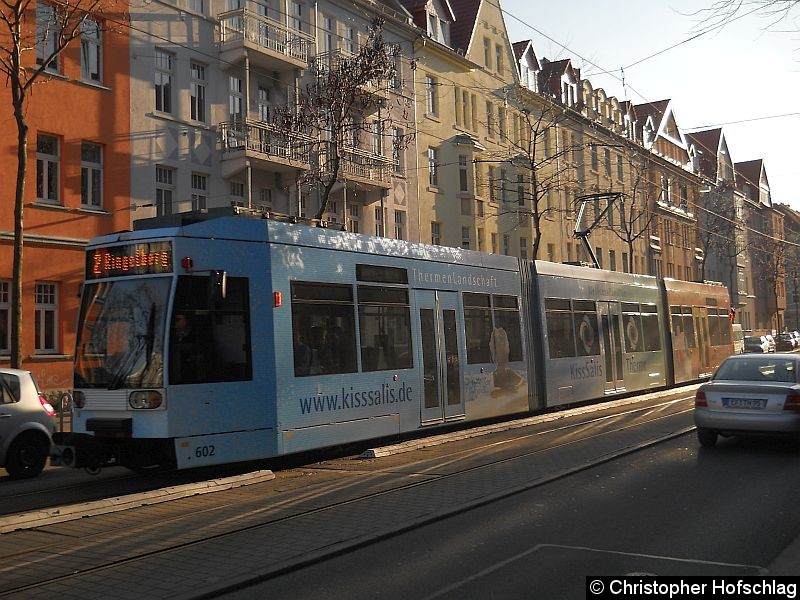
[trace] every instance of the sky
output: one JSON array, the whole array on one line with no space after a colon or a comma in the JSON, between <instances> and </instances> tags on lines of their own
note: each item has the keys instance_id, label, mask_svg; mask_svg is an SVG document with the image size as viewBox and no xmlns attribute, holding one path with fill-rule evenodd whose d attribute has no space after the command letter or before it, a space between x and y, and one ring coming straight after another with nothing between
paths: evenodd
<instances>
[{"instance_id":1,"label":"sky","mask_svg":"<svg viewBox=\"0 0 800 600\"><path fill-rule=\"evenodd\" d=\"M684 133L721 126L735 163L763 158L774 203L787 204L800 212L800 189L795 188L800 162L795 158L800 122L800 8L779 23L757 12L693 39L704 27L703 17L696 10L710 6L714 0L563 0L556 2L541 0L500 0L511 42L532 39L538 57L553 60L570 58L595 88L602 87L608 95L638 104L670 98L678 126Z\"/></svg>"}]
</instances>

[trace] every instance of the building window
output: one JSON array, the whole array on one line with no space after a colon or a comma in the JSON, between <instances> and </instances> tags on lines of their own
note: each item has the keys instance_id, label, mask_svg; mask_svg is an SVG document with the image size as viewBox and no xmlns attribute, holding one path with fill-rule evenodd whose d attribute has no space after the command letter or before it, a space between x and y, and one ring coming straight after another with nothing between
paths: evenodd
<instances>
[{"instance_id":1,"label":"building window","mask_svg":"<svg viewBox=\"0 0 800 600\"><path fill-rule=\"evenodd\" d=\"M383 129L382 122L378 120L374 120L371 128L372 132L372 153L379 156L383 156Z\"/></svg>"},{"instance_id":2,"label":"building window","mask_svg":"<svg viewBox=\"0 0 800 600\"><path fill-rule=\"evenodd\" d=\"M380 237L385 235L385 228L384 224L385 220L384 215L384 208L376 207L375 210L375 235Z\"/></svg>"},{"instance_id":3,"label":"building window","mask_svg":"<svg viewBox=\"0 0 800 600\"><path fill-rule=\"evenodd\" d=\"M614 250L609 250L609 270L614 271L618 270L617 269L616 256L616 251Z\"/></svg>"},{"instance_id":4,"label":"building window","mask_svg":"<svg viewBox=\"0 0 800 600\"><path fill-rule=\"evenodd\" d=\"M37 164L37 200L53 203L59 203L59 170L60 160L59 141L57 137L41 134L37 135L37 152L36 156Z\"/></svg>"},{"instance_id":5,"label":"building window","mask_svg":"<svg viewBox=\"0 0 800 600\"><path fill-rule=\"evenodd\" d=\"M53 72L59 72L59 62L57 56L53 56L58 46L58 41L60 33L56 16L56 10L55 6L41 2L36 4L36 63L40 65L44 64L46 60L52 57L46 65L46 70Z\"/></svg>"},{"instance_id":6,"label":"building window","mask_svg":"<svg viewBox=\"0 0 800 600\"><path fill-rule=\"evenodd\" d=\"M472 200L469 198L461 198L461 215L468 216L472 214Z\"/></svg>"},{"instance_id":7,"label":"building window","mask_svg":"<svg viewBox=\"0 0 800 600\"><path fill-rule=\"evenodd\" d=\"M356 33L354 27L350 26L344 26L343 45L343 49L348 53L352 55L356 54L358 50L357 48Z\"/></svg>"},{"instance_id":8,"label":"building window","mask_svg":"<svg viewBox=\"0 0 800 600\"><path fill-rule=\"evenodd\" d=\"M505 169L501 169L500 172L499 192L500 202L507 202L506 186L507 176L507 172Z\"/></svg>"},{"instance_id":9,"label":"building window","mask_svg":"<svg viewBox=\"0 0 800 600\"><path fill-rule=\"evenodd\" d=\"M160 49L155 49L155 110L164 113L172 113L173 108L172 95L173 55Z\"/></svg>"},{"instance_id":10,"label":"building window","mask_svg":"<svg viewBox=\"0 0 800 600\"><path fill-rule=\"evenodd\" d=\"M434 148L429 147L428 150L429 182L429 185L433 187L438 187L439 182L438 177L438 150Z\"/></svg>"},{"instance_id":11,"label":"building window","mask_svg":"<svg viewBox=\"0 0 800 600\"><path fill-rule=\"evenodd\" d=\"M622 254L622 271L626 273L630 272L628 254L624 252Z\"/></svg>"},{"instance_id":12,"label":"building window","mask_svg":"<svg viewBox=\"0 0 800 600\"><path fill-rule=\"evenodd\" d=\"M348 220L347 225L348 230L354 233L360 233L360 224L361 206L356 203L350 203L347 205L348 215Z\"/></svg>"},{"instance_id":13,"label":"building window","mask_svg":"<svg viewBox=\"0 0 800 600\"><path fill-rule=\"evenodd\" d=\"M397 128L392 128L392 153L393 169L396 174L401 174L404 172L403 149L403 133L401 129Z\"/></svg>"},{"instance_id":14,"label":"building window","mask_svg":"<svg viewBox=\"0 0 800 600\"><path fill-rule=\"evenodd\" d=\"M485 217L485 211L484 202L480 200L476 200L476 215L481 218Z\"/></svg>"},{"instance_id":15,"label":"building window","mask_svg":"<svg viewBox=\"0 0 800 600\"><path fill-rule=\"evenodd\" d=\"M525 202L525 184L524 175L518 173L517 180L517 198L519 206L524 206Z\"/></svg>"},{"instance_id":16,"label":"building window","mask_svg":"<svg viewBox=\"0 0 800 600\"><path fill-rule=\"evenodd\" d=\"M484 64L487 69L491 69L491 50L490 41L487 37L483 39L484 57Z\"/></svg>"},{"instance_id":17,"label":"building window","mask_svg":"<svg viewBox=\"0 0 800 600\"><path fill-rule=\"evenodd\" d=\"M496 193L495 189L496 183L496 169L492 166L488 166L488 178L489 194L489 198L490 202L496 201Z\"/></svg>"},{"instance_id":18,"label":"building window","mask_svg":"<svg viewBox=\"0 0 800 600\"><path fill-rule=\"evenodd\" d=\"M606 148L604 151L604 162L605 172L606 176L610 178L612 173L611 154L610 149Z\"/></svg>"},{"instance_id":19,"label":"building window","mask_svg":"<svg viewBox=\"0 0 800 600\"><path fill-rule=\"evenodd\" d=\"M482 228L478 228L477 231L477 250L480 251L484 251L485 242L484 237L484 231Z\"/></svg>"},{"instance_id":20,"label":"building window","mask_svg":"<svg viewBox=\"0 0 800 600\"><path fill-rule=\"evenodd\" d=\"M191 78L190 89L190 101L191 119L204 123L207 121L206 108L206 69L204 65L192 62L190 66L190 74Z\"/></svg>"},{"instance_id":21,"label":"building window","mask_svg":"<svg viewBox=\"0 0 800 600\"><path fill-rule=\"evenodd\" d=\"M507 139L506 122L506 112L503 107L499 107L498 109L497 124L498 134L501 140L503 139Z\"/></svg>"},{"instance_id":22,"label":"building window","mask_svg":"<svg viewBox=\"0 0 800 600\"><path fill-rule=\"evenodd\" d=\"M99 21L86 17L81 25L81 57L82 79L85 81L98 82L102 82L101 73L102 66L101 57L101 30Z\"/></svg>"},{"instance_id":23,"label":"building window","mask_svg":"<svg viewBox=\"0 0 800 600\"><path fill-rule=\"evenodd\" d=\"M441 245L441 231L440 224L436 222L431 222L431 245Z\"/></svg>"},{"instance_id":24,"label":"building window","mask_svg":"<svg viewBox=\"0 0 800 600\"><path fill-rule=\"evenodd\" d=\"M258 208L263 211L267 212L271 212L273 204L272 195L273 190L269 188L259 188L259 199Z\"/></svg>"},{"instance_id":25,"label":"building window","mask_svg":"<svg viewBox=\"0 0 800 600\"><path fill-rule=\"evenodd\" d=\"M495 60L496 72L503 76L504 70L503 49L501 45L495 45Z\"/></svg>"},{"instance_id":26,"label":"building window","mask_svg":"<svg viewBox=\"0 0 800 600\"><path fill-rule=\"evenodd\" d=\"M526 260L528 259L528 247L527 238L521 237L519 241L520 247L520 253L519 255L521 259Z\"/></svg>"},{"instance_id":27,"label":"building window","mask_svg":"<svg viewBox=\"0 0 800 600\"><path fill-rule=\"evenodd\" d=\"M603 255L602 248L596 246L595 251L595 255L597 260L598 266L601 270L603 267Z\"/></svg>"},{"instance_id":28,"label":"building window","mask_svg":"<svg viewBox=\"0 0 800 600\"><path fill-rule=\"evenodd\" d=\"M486 102L486 111L487 133L488 137L494 137L495 132L494 113L494 105L490 102Z\"/></svg>"},{"instance_id":29,"label":"building window","mask_svg":"<svg viewBox=\"0 0 800 600\"><path fill-rule=\"evenodd\" d=\"M192 173L191 178L191 192L192 210L201 210L207 208L207 200L208 194L207 181L208 177L206 174L196 173Z\"/></svg>"},{"instance_id":30,"label":"building window","mask_svg":"<svg viewBox=\"0 0 800 600\"><path fill-rule=\"evenodd\" d=\"M243 92L243 83L241 78L233 76L229 76L229 114L232 119L241 118L243 114L243 105L244 101Z\"/></svg>"},{"instance_id":31,"label":"building window","mask_svg":"<svg viewBox=\"0 0 800 600\"><path fill-rule=\"evenodd\" d=\"M617 180L621 182L623 181L624 177L623 163L623 159L622 155L617 155Z\"/></svg>"},{"instance_id":32,"label":"building window","mask_svg":"<svg viewBox=\"0 0 800 600\"><path fill-rule=\"evenodd\" d=\"M10 354L10 349L11 312L11 282L7 280L0 280L0 354Z\"/></svg>"},{"instance_id":33,"label":"building window","mask_svg":"<svg viewBox=\"0 0 800 600\"><path fill-rule=\"evenodd\" d=\"M425 76L426 98L426 113L430 116L436 116L438 113L438 103L437 86L438 84L436 78L429 76Z\"/></svg>"},{"instance_id":34,"label":"building window","mask_svg":"<svg viewBox=\"0 0 800 600\"><path fill-rule=\"evenodd\" d=\"M665 203L670 203L670 181L668 177L662 176L661 180L662 190L661 201Z\"/></svg>"},{"instance_id":35,"label":"building window","mask_svg":"<svg viewBox=\"0 0 800 600\"><path fill-rule=\"evenodd\" d=\"M50 283L37 282L35 286L35 349L37 353L54 353L57 348L57 333L56 329L58 305L57 291L56 284Z\"/></svg>"},{"instance_id":36,"label":"building window","mask_svg":"<svg viewBox=\"0 0 800 600\"><path fill-rule=\"evenodd\" d=\"M510 255L510 236L506 234L507 235L503 235L503 254L506 255Z\"/></svg>"},{"instance_id":37,"label":"building window","mask_svg":"<svg viewBox=\"0 0 800 600\"><path fill-rule=\"evenodd\" d=\"M175 170L171 168L158 165L156 167L156 208L157 216L161 216L168 215L173 213L174 188L174 176Z\"/></svg>"},{"instance_id":38,"label":"building window","mask_svg":"<svg viewBox=\"0 0 800 600\"><path fill-rule=\"evenodd\" d=\"M498 243L497 238L498 234L496 233L491 233L491 252L495 254L497 253Z\"/></svg>"},{"instance_id":39,"label":"building window","mask_svg":"<svg viewBox=\"0 0 800 600\"><path fill-rule=\"evenodd\" d=\"M551 243L547 243L547 260L551 262L555 262L555 244Z\"/></svg>"},{"instance_id":40,"label":"building window","mask_svg":"<svg viewBox=\"0 0 800 600\"><path fill-rule=\"evenodd\" d=\"M186 3L187 8L192 11L200 14L204 14L204 0L187 0Z\"/></svg>"},{"instance_id":41,"label":"building window","mask_svg":"<svg viewBox=\"0 0 800 600\"><path fill-rule=\"evenodd\" d=\"M243 201L245 194L245 187L244 183L235 181L230 181L230 190L231 194L234 198L239 200L243 206ZM204 174L200 177L206 177Z\"/></svg>"},{"instance_id":42,"label":"building window","mask_svg":"<svg viewBox=\"0 0 800 600\"><path fill-rule=\"evenodd\" d=\"M462 227L462 240L461 247L464 249L470 249L471 239L471 229L468 227Z\"/></svg>"},{"instance_id":43,"label":"building window","mask_svg":"<svg viewBox=\"0 0 800 600\"><path fill-rule=\"evenodd\" d=\"M102 199L102 146L84 141L81 145L81 205L95 208L101 208L103 204Z\"/></svg>"},{"instance_id":44,"label":"building window","mask_svg":"<svg viewBox=\"0 0 800 600\"><path fill-rule=\"evenodd\" d=\"M468 178L469 170L468 157L465 155L459 155L458 159L459 161L459 191L467 193L469 190L469 176Z\"/></svg>"},{"instance_id":45,"label":"building window","mask_svg":"<svg viewBox=\"0 0 800 600\"><path fill-rule=\"evenodd\" d=\"M395 225L395 239L402 240L406 240L406 226L405 211L394 211Z\"/></svg>"},{"instance_id":46,"label":"building window","mask_svg":"<svg viewBox=\"0 0 800 600\"><path fill-rule=\"evenodd\" d=\"M591 144L591 169L593 172L597 172L599 167L599 163L597 146L595 144Z\"/></svg>"}]
</instances>

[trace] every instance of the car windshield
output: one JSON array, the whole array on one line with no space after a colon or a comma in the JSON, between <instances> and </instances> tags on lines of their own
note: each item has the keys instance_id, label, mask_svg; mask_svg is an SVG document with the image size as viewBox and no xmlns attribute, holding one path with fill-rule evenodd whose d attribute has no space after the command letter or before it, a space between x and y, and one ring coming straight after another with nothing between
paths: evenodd
<instances>
[{"instance_id":1,"label":"car windshield","mask_svg":"<svg viewBox=\"0 0 800 600\"><path fill-rule=\"evenodd\" d=\"M760 381L789 382L793 383L797 381L796 360L780 360L770 357L748 357L747 359L737 360L730 359L722 363L713 379L717 380Z\"/></svg>"},{"instance_id":2,"label":"car windshield","mask_svg":"<svg viewBox=\"0 0 800 600\"><path fill-rule=\"evenodd\" d=\"M123 280L88 284L84 287L77 340L74 384L76 388L105 387L112 389L138 387L163 387L163 355L165 316L171 277L145 279Z\"/></svg>"}]
</instances>

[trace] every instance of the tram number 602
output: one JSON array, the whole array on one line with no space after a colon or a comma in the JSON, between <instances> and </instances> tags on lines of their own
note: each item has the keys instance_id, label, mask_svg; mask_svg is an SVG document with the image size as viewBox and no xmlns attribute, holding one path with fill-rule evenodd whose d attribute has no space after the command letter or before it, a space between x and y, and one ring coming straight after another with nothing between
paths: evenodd
<instances>
[{"instance_id":1,"label":"tram number 602","mask_svg":"<svg viewBox=\"0 0 800 600\"><path fill-rule=\"evenodd\" d=\"M215 455L215 445L208 445L206 446L199 446L195 448L195 456L198 458L203 458L213 456Z\"/></svg>"}]
</instances>

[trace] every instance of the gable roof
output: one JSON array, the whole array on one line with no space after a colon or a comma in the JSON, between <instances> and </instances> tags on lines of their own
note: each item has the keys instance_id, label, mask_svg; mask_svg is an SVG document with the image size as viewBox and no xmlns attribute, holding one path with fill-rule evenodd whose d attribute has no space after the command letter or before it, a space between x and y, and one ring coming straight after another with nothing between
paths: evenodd
<instances>
[{"instance_id":1,"label":"gable roof","mask_svg":"<svg viewBox=\"0 0 800 600\"><path fill-rule=\"evenodd\" d=\"M456 21L452 24L450 32L451 36L451 44L453 48L462 50L466 53L475 27L477 14L483 0L457 0L453 3L452 8Z\"/></svg>"},{"instance_id":2,"label":"gable roof","mask_svg":"<svg viewBox=\"0 0 800 600\"><path fill-rule=\"evenodd\" d=\"M721 149L722 137L722 128L706 130L686 134L686 138L694 147L700 158L698 166L701 173L712 180L716 181L718 177L718 155Z\"/></svg>"}]
</instances>

